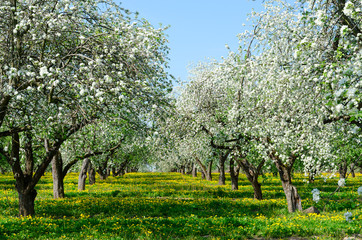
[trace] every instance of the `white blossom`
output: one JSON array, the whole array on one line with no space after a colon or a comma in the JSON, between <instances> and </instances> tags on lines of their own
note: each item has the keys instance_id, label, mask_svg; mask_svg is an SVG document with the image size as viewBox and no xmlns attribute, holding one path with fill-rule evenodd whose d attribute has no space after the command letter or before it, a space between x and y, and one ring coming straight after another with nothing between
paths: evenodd
<instances>
[{"instance_id":1,"label":"white blossom","mask_svg":"<svg viewBox=\"0 0 362 240\"><path fill-rule=\"evenodd\" d=\"M345 185L345 179L344 178L340 178L338 182L338 186L340 187L344 187Z\"/></svg>"},{"instance_id":2,"label":"white blossom","mask_svg":"<svg viewBox=\"0 0 362 240\"><path fill-rule=\"evenodd\" d=\"M317 203L320 199L320 191L317 189L313 189L312 191L313 197L313 201L315 201Z\"/></svg>"},{"instance_id":3,"label":"white blossom","mask_svg":"<svg viewBox=\"0 0 362 240\"><path fill-rule=\"evenodd\" d=\"M362 186L360 186L357 190L358 195L362 195Z\"/></svg>"},{"instance_id":4,"label":"white blossom","mask_svg":"<svg viewBox=\"0 0 362 240\"><path fill-rule=\"evenodd\" d=\"M41 78L42 78L46 77L49 73L47 68L48 67L44 66L40 68L39 73Z\"/></svg>"},{"instance_id":5,"label":"white blossom","mask_svg":"<svg viewBox=\"0 0 362 240\"><path fill-rule=\"evenodd\" d=\"M348 221L352 221L352 219L351 219L353 215L352 213L347 211L344 215L347 222Z\"/></svg>"},{"instance_id":6,"label":"white blossom","mask_svg":"<svg viewBox=\"0 0 362 240\"><path fill-rule=\"evenodd\" d=\"M343 11L343 13L347 16L352 16L354 8L354 4L350 1L348 1L345 5Z\"/></svg>"}]
</instances>

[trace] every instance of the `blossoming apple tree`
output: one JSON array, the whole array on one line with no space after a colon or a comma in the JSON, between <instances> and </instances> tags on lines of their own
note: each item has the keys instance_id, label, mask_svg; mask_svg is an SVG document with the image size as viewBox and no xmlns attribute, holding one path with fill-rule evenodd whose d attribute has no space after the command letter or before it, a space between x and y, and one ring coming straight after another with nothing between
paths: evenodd
<instances>
[{"instance_id":1,"label":"blossoming apple tree","mask_svg":"<svg viewBox=\"0 0 362 240\"><path fill-rule=\"evenodd\" d=\"M161 105L168 101L166 95L170 90L170 79L166 71L168 47L162 29L155 29L147 21L138 19L121 8L110 0L60 0L42 1L20 0L6 0L0 2L0 97L0 137L9 138L9 144L0 146L0 153L5 156L13 171L19 196L19 211L21 216L34 215L34 201L37 194L35 187L45 170L64 142L85 126L99 120L106 121L113 118L128 119L134 114L141 115L155 105Z\"/></svg>"}]
</instances>

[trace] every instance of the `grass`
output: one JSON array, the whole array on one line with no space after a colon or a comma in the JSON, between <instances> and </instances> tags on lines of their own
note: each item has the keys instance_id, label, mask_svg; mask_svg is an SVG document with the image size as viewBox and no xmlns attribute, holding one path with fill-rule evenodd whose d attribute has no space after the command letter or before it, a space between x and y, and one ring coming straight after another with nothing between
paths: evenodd
<instances>
[{"instance_id":1,"label":"grass","mask_svg":"<svg viewBox=\"0 0 362 240\"><path fill-rule=\"evenodd\" d=\"M212 175L215 180L210 182L189 176L176 173L133 173L117 178L110 177L105 181L100 181L81 192L77 191L77 174L71 173L65 179L66 198L56 200L52 199L52 189L51 174L47 173L37 186L38 194L35 204L36 217L18 218L17 194L14 188L14 181L12 175L0 175L0 239L172 239L248 239L259 238L268 239L272 238L279 239L297 238L302 239L341 239L347 236L361 237L362 227L362 196L357 196L357 188L362 185L362 174L357 174L356 178L347 178L345 187L332 196L330 201L323 199L337 188L337 177L327 179L319 178L313 183L306 183L304 176L296 173L293 180L302 198L303 209L313 205L324 211L320 214L288 213L284 194L279 179L270 175L266 178L261 178L264 201L253 200L253 190L245 176L240 175L240 186L238 191L231 191L229 180L226 186L217 186L217 174ZM317 187L321 192L322 200L317 203L313 203L311 191ZM343 214L347 211L352 212L353 220L347 222Z\"/></svg>"}]
</instances>

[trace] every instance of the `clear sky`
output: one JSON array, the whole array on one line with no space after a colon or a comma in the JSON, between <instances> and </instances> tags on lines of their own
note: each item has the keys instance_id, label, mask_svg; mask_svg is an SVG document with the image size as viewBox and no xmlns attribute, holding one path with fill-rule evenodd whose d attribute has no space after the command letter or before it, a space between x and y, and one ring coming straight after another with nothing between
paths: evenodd
<instances>
[{"instance_id":1,"label":"clear sky","mask_svg":"<svg viewBox=\"0 0 362 240\"><path fill-rule=\"evenodd\" d=\"M205 61L209 58L214 58L219 60L222 56L226 56L228 52L224 44L228 44L232 50L237 50L238 42L237 34L245 31L248 26L247 17L253 8L257 11L262 10L262 0L226 0L222 1L218 0L116 0L121 3L121 7L125 8L133 12L139 12L139 17L147 19L153 26L158 28L160 24L171 27L165 32L168 36L170 50L170 67L169 72L182 81L187 81L188 71L190 65L195 64L201 61ZM246 24L245 28L242 23Z\"/></svg>"}]
</instances>

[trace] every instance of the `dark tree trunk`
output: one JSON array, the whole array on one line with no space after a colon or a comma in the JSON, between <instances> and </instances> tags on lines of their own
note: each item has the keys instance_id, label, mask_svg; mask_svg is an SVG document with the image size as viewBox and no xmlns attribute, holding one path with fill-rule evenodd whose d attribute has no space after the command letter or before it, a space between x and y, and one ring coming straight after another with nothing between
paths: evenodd
<instances>
[{"instance_id":1,"label":"dark tree trunk","mask_svg":"<svg viewBox=\"0 0 362 240\"><path fill-rule=\"evenodd\" d=\"M231 184L232 190L238 190L238 179L240 170L240 166L235 166L235 163L233 159L230 159L230 170Z\"/></svg>"},{"instance_id":2,"label":"dark tree trunk","mask_svg":"<svg viewBox=\"0 0 362 240\"><path fill-rule=\"evenodd\" d=\"M88 167L89 183L91 185L95 184L96 182L96 172L91 162L90 162Z\"/></svg>"},{"instance_id":3,"label":"dark tree trunk","mask_svg":"<svg viewBox=\"0 0 362 240\"><path fill-rule=\"evenodd\" d=\"M352 177L355 178L355 171L353 167L351 170Z\"/></svg>"},{"instance_id":4,"label":"dark tree trunk","mask_svg":"<svg viewBox=\"0 0 362 240\"><path fill-rule=\"evenodd\" d=\"M313 170L309 171L309 178L308 176L309 180L310 183L314 183L316 172L316 170Z\"/></svg>"},{"instance_id":5,"label":"dark tree trunk","mask_svg":"<svg viewBox=\"0 0 362 240\"><path fill-rule=\"evenodd\" d=\"M90 162L91 161L87 158L83 160L82 166L79 174L78 183L78 190L81 191L85 190L85 186L87 175L88 166Z\"/></svg>"},{"instance_id":6,"label":"dark tree trunk","mask_svg":"<svg viewBox=\"0 0 362 240\"><path fill-rule=\"evenodd\" d=\"M130 161L127 157L126 160L123 161L119 166L118 170L117 171L115 166L113 170L112 169L113 173L113 176L121 176L119 175L123 176L126 172L126 169Z\"/></svg>"},{"instance_id":7,"label":"dark tree trunk","mask_svg":"<svg viewBox=\"0 0 362 240\"><path fill-rule=\"evenodd\" d=\"M218 184L221 185L225 185L225 179L226 181L225 172L225 161L227 157L227 156L226 154L226 158L222 152L221 152L219 156L219 179Z\"/></svg>"},{"instance_id":8,"label":"dark tree trunk","mask_svg":"<svg viewBox=\"0 0 362 240\"><path fill-rule=\"evenodd\" d=\"M63 163L61 155L61 154L58 150L58 153L53 157L52 164L52 168L53 188L53 195L54 199L63 198L64 198L64 187L63 178L64 178L62 169L63 167Z\"/></svg>"},{"instance_id":9,"label":"dark tree trunk","mask_svg":"<svg viewBox=\"0 0 362 240\"><path fill-rule=\"evenodd\" d=\"M34 206L36 195L37 197L37 192L34 188L30 191L23 192L18 189L19 203L19 212L20 216L32 216L35 214L35 210Z\"/></svg>"},{"instance_id":10,"label":"dark tree trunk","mask_svg":"<svg viewBox=\"0 0 362 240\"><path fill-rule=\"evenodd\" d=\"M279 157L273 153L269 155L271 155L279 174L282 184L283 189L285 194L288 206L288 210L289 212L302 211L301 198L298 193L296 187L292 184L291 177L291 171L296 158L295 156L291 156L289 160L289 165L287 165L283 164Z\"/></svg>"},{"instance_id":11,"label":"dark tree trunk","mask_svg":"<svg viewBox=\"0 0 362 240\"><path fill-rule=\"evenodd\" d=\"M99 166L97 170L98 175L99 173L100 179L101 180L105 180L107 177L107 169L102 166Z\"/></svg>"},{"instance_id":12,"label":"dark tree trunk","mask_svg":"<svg viewBox=\"0 0 362 240\"><path fill-rule=\"evenodd\" d=\"M251 181L254 192L254 199L262 200L263 198L261 188L261 186L257 179L255 179L257 180L252 182Z\"/></svg>"},{"instance_id":13,"label":"dark tree trunk","mask_svg":"<svg viewBox=\"0 0 362 240\"><path fill-rule=\"evenodd\" d=\"M205 172L203 171L201 171L201 178L205 180L206 178Z\"/></svg>"},{"instance_id":14,"label":"dark tree trunk","mask_svg":"<svg viewBox=\"0 0 362 240\"><path fill-rule=\"evenodd\" d=\"M206 180L211 181L212 179L211 171L212 167L212 162L211 160L208 164L208 167L206 168L207 167L203 164L201 162L198 158L195 158L197 163L198 163L201 169L202 179L205 179L206 177Z\"/></svg>"},{"instance_id":15,"label":"dark tree trunk","mask_svg":"<svg viewBox=\"0 0 362 240\"><path fill-rule=\"evenodd\" d=\"M108 162L109 156L107 156L104 162L102 162L99 166L97 171L100 177L100 180L106 180L106 179L108 176Z\"/></svg>"},{"instance_id":16,"label":"dark tree trunk","mask_svg":"<svg viewBox=\"0 0 362 240\"><path fill-rule=\"evenodd\" d=\"M180 173L184 175L185 175L185 167L186 166L182 165L179 170L180 170Z\"/></svg>"},{"instance_id":17,"label":"dark tree trunk","mask_svg":"<svg viewBox=\"0 0 362 240\"><path fill-rule=\"evenodd\" d=\"M252 164L246 159L244 158L245 159L238 160L239 165L240 165L247 177L247 178L252 185L254 192L254 198L260 200L262 200L262 192L260 183L258 182L258 178L261 173L262 168L265 162L265 160L263 160L259 163L257 168Z\"/></svg>"},{"instance_id":18,"label":"dark tree trunk","mask_svg":"<svg viewBox=\"0 0 362 240\"><path fill-rule=\"evenodd\" d=\"M346 178L347 172L347 166L348 168L347 163L347 162L345 159L341 164L340 162L339 169L339 178Z\"/></svg>"},{"instance_id":19,"label":"dark tree trunk","mask_svg":"<svg viewBox=\"0 0 362 240\"><path fill-rule=\"evenodd\" d=\"M197 167L195 163L193 163L192 166L192 177L197 177Z\"/></svg>"},{"instance_id":20,"label":"dark tree trunk","mask_svg":"<svg viewBox=\"0 0 362 240\"><path fill-rule=\"evenodd\" d=\"M213 160L210 160L208 163L208 165L206 175L206 180L211 181L212 181L212 168Z\"/></svg>"}]
</instances>

